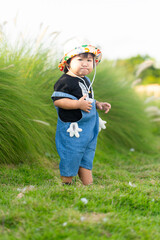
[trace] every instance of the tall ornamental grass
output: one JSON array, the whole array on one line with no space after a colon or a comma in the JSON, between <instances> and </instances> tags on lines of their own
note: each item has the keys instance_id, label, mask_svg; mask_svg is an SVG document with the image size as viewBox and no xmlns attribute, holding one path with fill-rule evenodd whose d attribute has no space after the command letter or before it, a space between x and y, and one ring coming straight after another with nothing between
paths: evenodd
<instances>
[{"instance_id":1,"label":"tall ornamental grass","mask_svg":"<svg viewBox=\"0 0 160 240\"><path fill-rule=\"evenodd\" d=\"M112 107L110 111L107 115L100 113L102 119L107 120L107 129L100 134L100 145L104 144L103 145L120 150L127 149L138 151L146 152L150 151L154 149L154 141L152 133L152 127L150 122L145 111L144 112L145 107L143 101L139 97L131 86L131 81L125 77L124 73L119 69L112 67L110 63L105 60L97 69L97 74L94 86L95 95L98 100L102 101L106 101L111 103Z\"/></svg>"},{"instance_id":2,"label":"tall ornamental grass","mask_svg":"<svg viewBox=\"0 0 160 240\"><path fill-rule=\"evenodd\" d=\"M31 71L30 72L33 57L21 49L20 51L16 52L3 48L1 52L0 63L0 109L1 107L0 116L0 139L1 143L0 150L0 163L16 163L30 161L37 161L39 157L43 158L46 154L55 152L54 143L53 145L54 140L53 136L54 132L53 125L51 125L53 115L49 108L50 102L50 98L49 93L46 93L46 97L48 94L48 104L41 96L40 91L29 83ZM40 62L44 62L42 58ZM38 80L35 77L35 82ZM47 73L45 77L47 79Z\"/></svg>"},{"instance_id":3,"label":"tall ornamental grass","mask_svg":"<svg viewBox=\"0 0 160 240\"><path fill-rule=\"evenodd\" d=\"M156 97L157 96L145 96L145 100L144 100L146 108L145 109L146 112L149 117L151 122L152 122L153 127L153 131L155 135L160 136L160 96Z\"/></svg>"},{"instance_id":4,"label":"tall ornamental grass","mask_svg":"<svg viewBox=\"0 0 160 240\"><path fill-rule=\"evenodd\" d=\"M37 51L33 51L33 47L26 43L21 48L11 49L5 44L0 45L1 56L0 57L0 106L1 110L0 115L0 139L1 143L0 152L0 163L16 163L36 160L52 154L56 154L56 151L54 139L56 128L57 115L52 102L51 97L53 90L53 85L62 74L57 68L57 63L55 66L55 56L52 56L53 62L49 60L50 49L46 49L42 47L38 48ZM109 148L121 150L133 148L138 151L149 151L153 141L149 122L144 111L143 105L141 101L127 82L128 81L123 79L124 75L104 61L99 65L95 82L93 85L96 99L103 101L109 101L112 105L112 110L106 115L100 112L101 118L108 121L107 129L99 134L98 149L103 149L103 152ZM56 48L56 46L51 46L51 48Z\"/></svg>"}]
</instances>

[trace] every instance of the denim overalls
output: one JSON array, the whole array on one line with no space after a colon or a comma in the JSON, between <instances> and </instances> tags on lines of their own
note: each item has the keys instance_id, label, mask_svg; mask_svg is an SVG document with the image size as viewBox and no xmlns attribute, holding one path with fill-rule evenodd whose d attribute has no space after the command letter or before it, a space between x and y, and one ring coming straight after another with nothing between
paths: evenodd
<instances>
[{"instance_id":1,"label":"denim overalls","mask_svg":"<svg viewBox=\"0 0 160 240\"><path fill-rule=\"evenodd\" d=\"M85 112L86 111L81 110L82 114L82 118L77 122L79 128L83 130L79 132L79 137L74 136L72 137L70 136L70 132L66 130L70 129L71 122L63 122L59 117L59 108L56 107L58 115L57 127L56 134L56 146L58 153L60 157L60 162L59 167L61 176L76 176L80 167L82 167L91 170L92 168L95 151L97 142L97 138L99 130L99 118L98 114L96 110L95 100L92 98L92 108L89 113ZM64 97L69 98L75 100L79 100L75 96L62 92L55 91L51 97Z\"/></svg>"}]
</instances>

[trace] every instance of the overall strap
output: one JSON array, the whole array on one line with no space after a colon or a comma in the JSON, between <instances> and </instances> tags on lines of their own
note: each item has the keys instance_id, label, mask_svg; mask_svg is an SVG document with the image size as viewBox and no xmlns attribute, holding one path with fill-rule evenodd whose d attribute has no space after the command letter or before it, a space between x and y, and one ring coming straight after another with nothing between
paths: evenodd
<instances>
[{"instance_id":1,"label":"overall strap","mask_svg":"<svg viewBox=\"0 0 160 240\"><path fill-rule=\"evenodd\" d=\"M91 83L90 79L86 76L85 77L89 83L90 85Z\"/></svg>"},{"instance_id":2,"label":"overall strap","mask_svg":"<svg viewBox=\"0 0 160 240\"><path fill-rule=\"evenodd\" d=\"M92 92L92 97L94 100L94 93L92 85L90 89ZM91 83L90 79L86 76L85 77L89 83L90 85Z\"/></svg>"},{"instance_id":3,"label":"overall strap","mask_svg":"<svg viewBox=\"0 0 160 240\"><path fill-rule=\"evenodd\" d=\"M75 100L76 100L78 99L74 96L70 94L58 91L54 91L54 92L51 97L53 100L53 97L60 97L69 98Z\"/></svg>"}]
</instances>

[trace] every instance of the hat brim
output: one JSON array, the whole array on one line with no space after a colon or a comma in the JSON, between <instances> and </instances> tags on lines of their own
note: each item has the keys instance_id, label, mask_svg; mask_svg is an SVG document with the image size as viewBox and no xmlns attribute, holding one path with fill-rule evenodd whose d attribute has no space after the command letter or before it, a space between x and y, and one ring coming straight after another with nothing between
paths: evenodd
<instances>
[{"instance_id":1,"label":"hat brim","mask_svg":"<svg viewBox=\"0 0 160 240\"><path fill-rule=\"evenodd\" d=\"M97 66L101 61L102 57L102 54L99 48L95 47L91 45L83 45L79 47L76 47L64 55L58 66L58 69L59 67L60 71L64 71L67 61L71 58L77 55L84 53L91 53L95 55L95 62Z\"/></svg>"}]
</instances>

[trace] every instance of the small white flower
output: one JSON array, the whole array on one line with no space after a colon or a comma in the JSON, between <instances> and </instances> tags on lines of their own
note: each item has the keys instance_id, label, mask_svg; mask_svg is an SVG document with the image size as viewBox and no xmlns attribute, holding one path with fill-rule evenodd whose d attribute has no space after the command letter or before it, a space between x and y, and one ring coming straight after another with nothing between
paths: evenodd
<instances>
[{"instance_id":1,"label":"small white flower","mask_svg":"<svg viewBox=\"0 0 160 240\"><path fill-rule=\"evenodd\" d=\"M81 216L80 220L83 222L85 219L85 217L83 216Z\"/></svg>"},{"instance_id":2,"label":"small white flower","mask_svg":"<svg viewBox=\"0 0 160 240\"><path fill-rule=\"evenodd\" d=\"M109 220L106 218L107 217L103 218L103 222L107 222Z\"/></svg>"},{"instance_id":3,"label":"small white flower","mask_svg":"<svg viewBox=\"0 0 160 240\"><path fill-rule=\"evenodd\" d=\"M87 202L89 201L85 198L81 198L81 201L85 204L89 203Z\"/></svg>"},{"instance_id":4,"label":"small white flower","mask_svg":"<svg viewBox=\"0 0 160 240\"><path fill-rule=\"evenodd\" d=\"M20 199L25 195L23 193L19 193L17 196L18 199Z\"/></svg>"},{"instance_id":5,"label":"small white flower","mask_svg":"<svg viewBox=\"0 0 160 240\"><path fill-rule=\"evenodd\" d=\"M24 187L21 191L24 193L27 189L27 187Z\"/></svg>"},{"instance_id":6,"label":"small white flower","mask_svg":"<svg viewBox=\"0 0 160 240\"><path fill-rule=\"evenodd\" d=\"M152 202L156 201L154 200L156 199L152 199Z\"/></svg>"},{"instance_id":7,"label":"small white flower","mask_svg":"<svg viewBox=\"0 0 160 240\"><path fill-rule=\"evenodd\" d=\"M64 226L68 225L67 224L67 222L65 222L61 225Z\"/></svg>"},{"instance_id":8,"label":"small white flower","mask_svg":"<svg viewBox=\"0 0 160 240\"><path fill-rule=\"evenodd\" d=\"M130 181L129 184L131 187L136 187L136 185L131 183Z\"/></svg>"},{"instance_id":9,"label":"small white flower","mask_svg":"<svg viewBox=\"0 0 160 240\"><path fill-rule=\"evenodd\" d=\"M35 186L31 185L28 187L28 190L31 190L35 188Z\"/></svg>"},{"instance_id":10,"label":"small white flower","mask_svg":"<svg viewBox=\"0 0 160 240\"><path fill-rule=\"evenodd\" d=\"M34 186L32 185L28 186L27 186L22 189L21 188L21 192L25 193L26 191L30 191L34 189Z\"/></svg>"},{"instance_id":11,"label":"small white flower","mask_svg":"<svg viewBox=\"0 0 160 240\"><path fill-rule=\"evenodd\" d=\"M133 148L131 148L130 151L133 152L136 150Z\"/></svg>"}]
</instances>

